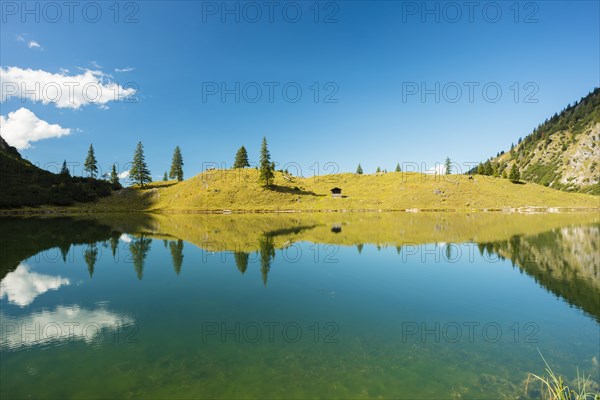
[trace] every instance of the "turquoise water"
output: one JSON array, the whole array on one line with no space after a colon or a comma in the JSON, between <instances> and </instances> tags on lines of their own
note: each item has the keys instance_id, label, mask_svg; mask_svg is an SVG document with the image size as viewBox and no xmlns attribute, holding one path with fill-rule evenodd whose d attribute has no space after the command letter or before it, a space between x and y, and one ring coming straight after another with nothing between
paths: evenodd
<instances>
[{"instance_id":1,"label":"turquoise water","mask_svg":"<svg viewBox=\"0 0 600 400\"><path fill-rule=\"evenodd\" d=\"M3 247L1 292L0 393L2 398L419 398L523 398L528 372L543 373L542 353L553 369L572 381L578 368L598 383L599 330L597 256L580 247L578 257L552 253L558 241L577 240L562 248L572 248L582 241L598 243L598 225L572 226L565 230L488 243L426 243L410 245L337 245L300 239L280 245L272 237L258 238L257 252L209 251L166 233L99 229L92 234L84 233L76 222L61 221L62 237L44 236L28 222L12 220L3 222L3 232L13 232L11 247ZM589 274L575 271L576 279L563 280L578 259ZM526 254L544 254L544 263L522 259ZM529 397L540 395L535 386L529 388ZM27 231L40 248L28 243ZM54 222L43 220L40 227Z\"/></svg>"}]
</instances>

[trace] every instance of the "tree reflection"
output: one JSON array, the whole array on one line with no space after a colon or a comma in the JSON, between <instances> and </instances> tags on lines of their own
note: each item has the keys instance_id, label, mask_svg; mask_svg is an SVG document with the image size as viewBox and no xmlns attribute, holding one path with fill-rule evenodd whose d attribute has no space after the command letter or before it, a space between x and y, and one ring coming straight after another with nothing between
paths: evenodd
<instances>
[{"instance_id":1,"label":"tree reflection","mask_svg":"<svg viewBox=\"0 0 600 400\"><path fill-rule=\"evenodd\" d=\"M245 252L234 252L234 257L236 265L239 271L243 274L246 272L248 266L249 254Z\"/></svg>"},{"instance_id":2,"label":"tree reflection","mask_svg":"<svg viewBox=\"0 0 600 400\"><path fill-rule=\"evenodd\" d=\"M93 276L95 265L97 261L98 251L97 244L95 243L90 243L87 248L84 252L84 258L85 262L87 265L90 278Z\"/></svg>"},{"instance_id":3,"label":"tree reflection","mask_svg":"<svg viewBox=\"0 0 600 400\"><path fill-rule=\"evenodd\" d=\"M183 260L183 251L184 245L182 240L175 241L169 241L169 247L171 254L173 262L173 266L176 273L178 275L180 274Z\"/></svg>"},{"instance_id":4,"label":"tree reflection","mask_svg":"<svg viewBox=\"0 0 600 400\"><path fill-rule=\"evenodd\" d=\"M141 234L140 237L134 238L129 245L130 250L135 270L139 280L141 280L143 276L144 261L150 249L152 240L148 238L143 234Z\"/></svg>"},{"instance_id":5,"label":"tree reflection","mask_svg":"<svg viewBox=\"0 0 600 400\"><path fill-rule=\"evenodd\" d=\"M259 248L260 258L261 272L263 283L266 287L269 270L270 272L271 263L275 256L275 249L274 245L273 238L269 236L264 236L259 239Z\"/></svg>"}]
</instances>

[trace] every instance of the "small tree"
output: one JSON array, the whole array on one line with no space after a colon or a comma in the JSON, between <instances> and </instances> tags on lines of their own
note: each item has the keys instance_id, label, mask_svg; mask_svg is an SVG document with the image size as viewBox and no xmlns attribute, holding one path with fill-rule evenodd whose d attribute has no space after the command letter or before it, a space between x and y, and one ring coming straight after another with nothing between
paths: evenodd
<instances>
[{"instance_id":1,"label":"small tree","mask_svg":"<svg viewBox=\"0 0 600 400\"><path fill-rule=\"evenodd\" d=\"M356 172L356 174L361 175L363 174L363 170L359 162Z\"/></svg>"},{"instance_id":2,"label":"small tree","mask_svg":"<svg viewBox=\"0 0 600 400\"><path fill-rule=\"evenodd\" d=\"M238 150L236 154L233 166L233 168L243 168L248 167L250 166L247 152L244 146L241 146Z\"/></svg>"},{"instance_id":3,"label":"small tree","mask_svg":"<svg viewBox=\"0 0 600 400\"><path fill-rule=\"evenodd\" d=\"M163 177L163 181L166 181L164 182L168 181L169 178L167 173L165 170Z\"/></svg>"},{"instance_id":4,"label":"small tree","mask_svg":"<svg viewBox=\"0 0 600 400\"><path fill-rule=\"evenodd\" d=\"M490 161L491 160L487 160L484 165L484 174L490 176L493 174L493 170L492 165Z\"/></svg>"},{"instance_id":5,"label":"small tree","mask_svg":"<svg viewBox=\"0 0 600 400\"><path fill-rule=\"evenodd\" d=\"M90 145L86 159L84 163L84 170L88 173L91 178L95 178L98 171L97 162L95 155L93 146L90 143Z\"/></svg>"},{"instance_id":6,"label":"small tree","mask_svg":"<svg viewBox=\"0 0 600 400\"><path fill-rule=\"evenodd\" d=\"M480 175L484 175L485 171L483 164L480 162L478 165L476 172L476 173Z\"/></svg>"},{"instance_id":7,"label":"small tree","mask_svg":"<svg viewBox=\"0 0 600 400\"><path fill-rule=\"evenodd\" d=\"M445 161L445 173L446 175L450 175L451 173L451 160L448 156Z\"/></svg>"},{"instance_id":8,"label":"small tree","mask_svg":"<svg viewBox=\"0 0 600 400\"><path fill-rule=\"evenodd\" d=\"M112 167L110 175L110 183L114 186L116 186L120 184L119 179L116 168L115 164L113 164Z\"/></svg>"},{"instance_id":9,"label":"small tree","mask_svg":"<svg viewBox=\"0 0 600 400\"><path fill-rule=\"evenodd\" d=\"M273 165L270 160L270 154L268 148L266 137L263 137L260 154L260 173L259 180L267 187L271 186L274 176L273 169Z\"/></svg>"},{"instance_id":10,"label":"small tree","mask_svg":"<svg viewBox=\"0 0 600 400\"><path fill-rule=\"evenodd\" d=\"M376 170L376 173L380 173L381 172L381 168L378 166Z\"/></svg>"},{"instance_id":11,"label":"small tree","mask_svg":"<svg viewBox=\"0 0 600 400\"><path fill-rule=\"evenodd\" d=\"M516 163L514 163L511 168L509 175L509 178L511 182L516 183L520 181L520 173Z\"/></svg>"},{"instance_id":12,"label":"small tree","mask_svg":"<svg viewBox=\"0 0 600 400\"><path fill-rule=\"evenodd\" d=\"M172 179L177 179L178 181L182 181L184 175L183 171L183 167L184 163L183 163L181 151L179 146L176 146L173 154L171 168L170 167L169 177Z\"/></svg>"},{"instance_id":13,"label":"small tree","mask_svg":"<svg viewBox=\"0 0 600 400\"><path fill-rule=\"evenodd\" d=\"M399 163L397 163L397 165L395 169L395 172L401 172L401 168Z\"/></svg>"},{"instance_id":14,"label":"small tree","mask_svg":"<svg viewBox=\"0 0 600 400\"><path fill-rule=\"evenodd\" d=\"M65 176L70 176L70 173L67 165L66 160L64 160L60 173L60 175Z\"/></svg>"},{"instance_id":15,"label":"small tree","mask_svg":"<svg viewBox=\"0 0 600 400\"><path fill-rule=\"evenodd\" d=\"M139 184L143 188L145 184L152 181L151 177L150 172L145 161L143 146L142 142L138 142L135 152L130 173L131 178L134 182Z\"/></svg>"}]
</instances>

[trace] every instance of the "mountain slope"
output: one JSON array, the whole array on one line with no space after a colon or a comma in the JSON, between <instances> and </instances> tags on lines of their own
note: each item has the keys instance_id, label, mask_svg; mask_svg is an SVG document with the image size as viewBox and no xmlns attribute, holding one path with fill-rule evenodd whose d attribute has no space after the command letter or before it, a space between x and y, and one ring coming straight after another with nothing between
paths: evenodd
<instances>
[{"instance_id":1,"label":"mountain slope","mask_svg":"<svg viewBox=\"0 0 600 400\"><path fill-rule=\"evenodd\" d=\"M508 173L514 163L518 166L522 179L561 190L600 194L600 121L600 87L595 90L574 104L570 105L541 124L529 135L521 140L508 152L502 152L482 166L485 175Z\"/></svg>"},{"instance_id":2,"label":"mountain slope","mask_svg":"<svg viewBox=\"0 0 600 400\"><path fill-rule=\"evenodd\" d=\"M181 182L156 182L143 189L137 187L127 188L88 206L81 205L77 208L92 211L168 211L183 210L220 211L225 210L260 211L304 210L308 211L339 210L402 210L416 208L422 210L463 210L504 209L526 207L600 208L600 198L578 193L566 193L535 184L513 184L507 179L476 176L473 180L464 175L436 176L417 173L394 172L377 175L358 175L349 173L307 178L292 177L280 172L276 172L273 188L264 188L258 183L259 171L252 169L237 170L218 170L208 171ZM333 198L329 190L335 187L342 188L344 197Z\"/></svg>"},{"instance_id":3,"label":"mountain slope","mask_svg":"<svg viewBox=\"0 0 600 400\"><path fill-rule=\"evenodd\" d=\"M86 202L95 200L111 193L111 184L106 181L89 178L75 177L51 173L34 165L21 157L17 150L11 146L0 136L0 180L1 184L0 197L0 208L9 208L25 206L54 205L68 205L78 202Z\"/></svg>"}]
</instances>

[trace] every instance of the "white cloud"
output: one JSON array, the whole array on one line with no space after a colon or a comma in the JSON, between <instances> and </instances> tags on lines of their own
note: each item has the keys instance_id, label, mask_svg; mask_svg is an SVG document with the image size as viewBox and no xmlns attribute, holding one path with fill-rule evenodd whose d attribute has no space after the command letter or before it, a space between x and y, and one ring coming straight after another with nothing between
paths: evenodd
<instances>
[{"instance_id":1,"label":"white cloud","mask_svg":"<svg viewBox=\"0 0 600 400\"><path fill-rule=\"evenodd\" d=\"M36 41L33 40L28 42L28 47L31 48L41 48L41 45Z\"/></svg>"},{"instance_id":2,"label":"white cloud","mask_svg":"<svg viewBox=\"0 0 600 400\"><path fill-rule=\"evenodd\" d=\"M126 170L122 172L118 175L119 179L125 179L129 177L130 171L131 170Z\"/></svg>"},{"instance_id":3,"label":"white cloud","mask_svg":"<svg viewBox=\"0 0 600 400\"><path fill-rule=\"evenodd\" d=\"M90 64L93 68L100 69L103 67L101 66L94 60L90 62Z\"/></svg>"},{"instance_id":4,"label":"white cloud","mask_svg":"<svg viewBox=\"0 0 600 400\"><path fill-rule=\"evenodd\" d=\"M127 234L123 233L120 237L120 240L126 243L128 243L132 242L132 238Z\"/></svg>"},{"instance_id":5,"label":"white cloud","mask_svg":"<svg viewBox=\"0 0 600 400\"><path fill-rule=\"evenodd\" d=\"M130 67L127 67L123 68L115 68L115 72L120 72L118 73L125 72L130 72L134 70L136 68Z\"/></svg>"},{"instance_id":6,"label":"white cloud","mask_svg":"<svg viewBox=\"0 0 600 400\"><path fill-rule=\"evenodd\" d=\"M103 304L94 309L88 309L75 305L70 306L59 306L53 311L47 310L17 317L13 317L0 313L5 332L0 338L0 349L7 348L12 350L29 347L36 345L44 345L69 341L82 340L89 344L103 337L103 333L117 331L134 324L134 319L127 315L109 311Z\"/></svg>"},{"instance_id":7,"label":"white cloud","mask_svg":"<svg viewBox=\"0 0 600 400\"><path fill-rule=\"evenodd\" d=\"M52 124L40 119L31 111L25 108L21 108L16 111L8 113L7 117L0 115L0 134L10 145L14 146L18 149L26 149L30 147L30 143L44 139L62 137L71 133L71 129L62 127L57 124Z\"/></svg>"},{"instance_id":8,"label":"white cloud","mask_svg":"<svg viewBox=\"0 0 600 400\"><path fill-rule=\"evenodd\" d=\"M8 273L0 283L0 299L6 296L10 303L23 307L27 306L33 302L36 297L50 290L58 290L61 286L70 284L69 279L58 276L46 275L30 271L30 267L24 264L20 264L15 271Z\"/></svg>"},{"instance_id":9,"label":"white cloud","mask_svg":"<svg viewBox=\"0 0 600 400\"><path fill-rule=\"evenodd\" d=\"M4 102L12 97L16 97L46 104L53 103L59 108L67 108L78 109L82 106L93 104L102 106L109 102L123 100L136 93L135 88L126 88L112 81L109 76L98 70L92 70L86 69L78 75L68 75L66 69L58 73L53 73L42 70L24 69L17 67L0 68L0 102Z\"/></svg>"}]
</instances>

